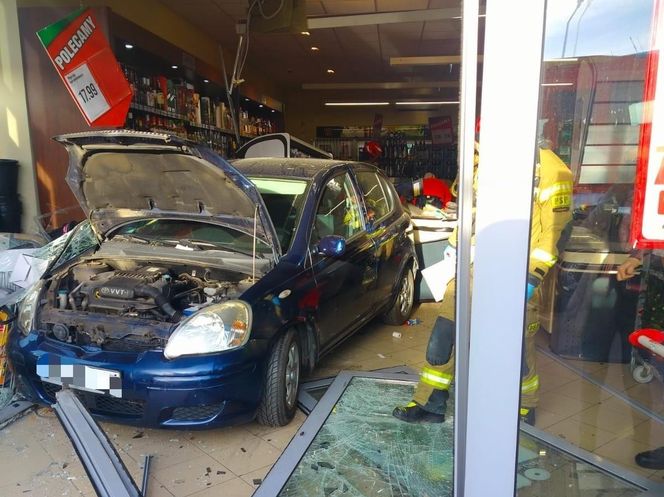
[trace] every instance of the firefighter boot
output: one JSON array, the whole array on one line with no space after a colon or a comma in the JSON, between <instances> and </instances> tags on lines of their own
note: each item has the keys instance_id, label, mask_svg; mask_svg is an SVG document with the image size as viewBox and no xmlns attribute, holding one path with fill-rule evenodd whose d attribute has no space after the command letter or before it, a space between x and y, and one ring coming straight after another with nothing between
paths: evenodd
<instances>
[{"instance_id":1,"label":"firefighter boot","mask_svg":"<svg viewBox=\"0 0 664 497\"><path fill-rule=\"evenodd\" d=\"M534 426L536 421L535 408L525 408L521 407L520 410L520 420L529 425Z\"/></svg>"},{"instance_id":2,"label":"firefighter boot","mask_svg":"<svg viewBox=\"0 0 664 497\"><path fill-rule=\"evenodd\" d=\"M664 446L663 446L653 450L646 451L636 454L635 459L636 462L639 466L650 469L659 470L664 469Z\"/></svg>"},{"instance_id":3,"label":"firefighter boot","mask_svg":"<svg viewBox=\"0 0 664 497\"><path fill-rule=\"evenodd\" d=\"M431 395L430 399L426 406L422 407L415 402L411 402L405 406L398 406L392 411L393 416L402 421L413 423L442 423L446 419L444 414L449 393L447 390L435 390ZM436 413L426 409L426 407L431 408L435 406Z\"/></svg>"}]
</instances>

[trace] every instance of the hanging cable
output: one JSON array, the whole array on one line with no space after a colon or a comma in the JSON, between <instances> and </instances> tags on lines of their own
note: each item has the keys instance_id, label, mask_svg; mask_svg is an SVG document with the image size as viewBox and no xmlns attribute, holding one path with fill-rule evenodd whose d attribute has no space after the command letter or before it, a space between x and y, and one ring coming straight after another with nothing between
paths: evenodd
<instances>
[{"instance_id":1,"label":"hanging cable","mask_svg":"<svg viewBox=\"0 0 664 497\"><path fill-rule=\"evenodd\" d=\"M250 31L252 12L257 5L259 13L265 20L274 19L282 10L286 0L281 0L277 9L271 15L266 15L263 9L264 0L253 0L250 4L247 13L245 32L239 36L232 72L229 80L226 70L225 60L222 47L220 45L219 48L221 58L224 81L228 103L229 111L231 115L232 127L238 146L240 143L240 132L238 124L237 113L233 100L233 93L236 87L243 83L242 75L249 53L250 35Z\"/></svg>"}]
</instances>

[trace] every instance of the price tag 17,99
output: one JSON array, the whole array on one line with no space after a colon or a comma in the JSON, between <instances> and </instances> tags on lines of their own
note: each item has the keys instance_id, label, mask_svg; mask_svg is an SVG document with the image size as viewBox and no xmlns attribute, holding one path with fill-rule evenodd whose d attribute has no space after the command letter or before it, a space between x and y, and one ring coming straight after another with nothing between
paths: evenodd
<instances>
[{"instance_id":1,"label":"price tag 17,99","mask_svg":"<svg viewBox=\"0 0 664 497\"><path fill-rule=\"evenodd\" d=\"M87 64L84 63L72 71L65 75L65 80L72 94L76 99L81 109L85 114L88 120L92 122L111 108L94 77L90 71Z\"/></svg>"}]
</instances>

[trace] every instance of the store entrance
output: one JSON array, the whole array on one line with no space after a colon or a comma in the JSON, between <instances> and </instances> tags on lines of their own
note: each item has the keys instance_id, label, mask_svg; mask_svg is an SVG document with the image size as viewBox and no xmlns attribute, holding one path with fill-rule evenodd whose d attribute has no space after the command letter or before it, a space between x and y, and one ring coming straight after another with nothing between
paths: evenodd
<instances>
[{"instance_id":1,"label":"store entrance","mask_svg":"<svg viewBox=\"0 0 664 497\"><path fill-rule=\"evenodd\" d=\"M165 220L184 205L188 216L228 227L228 215L242 235L231 258L221 240L173 234L170 245L140 239L140 230L122 225L118 259L98 271L95 261L78 270L59 294L50 288L48 352L65 346L91 370L108 369L125 380L125 399L90 391L81 394L135 481L150 453L149 495L205 496L209 495L418 496L460 494L467 463L491 446L467 453L466 425L471 417L498 433L515 432L508 486L518 496L617 497L660 493L664 468L657 455L664 443L664 397L660 359L629 337L639 327L661 328L662 264L658 252L630 253L629 235L636 169L649 101L645 95L654 1L546 1L542 66L536 131L503 129L500 143L497 124L481 130L484 57L489 1L476 1L477 59L472 78L464 82L463 2L451 0L147 0L133 3L107 0L95 3L94 12L133 94L122 137L81 146L122 150L138 135L153 155L176 149L194 163L221 165L225 175L186 183L190 162L160 163L152 185L122 199ZM47 249L24 246L0 261L1 296L28 288L29 268L44 264L71 225L88 223L66 181L70 160L52 136L89 129L33 33L70 15L80 2L66 0L16 1L38 195L36 229ZM7 453L17 482L0 482L0 494L95 492L52 412L42 405L0 432L0 453ZM525 243L500 260L484 245L481 260L474 260L483 164L490 164L497 180L514 179L484 207L500 229L524 221L528 209L561 221L532 233L549 244L534 248ZM528 270L528 281L484 280L483 296L509 296L531 320L505 329L502 309L487 311L471 299L471 275L482 263L496 266L515 261ZM471 303L486 320L484 328L509 333L514 378L501 377L485 363L469 367ZM179 346L195 353L165 357L163 350L175 326L210 304L223 308L212 323L225 331L223 349L195 349L208 341L194 333ZM493 411L506 407L503 398L481 413L468 411L470 372L481 375L493 393L519 388L522 395L507 423L494 423ZM94 292L98 274L112 282L150 281L160 288L159 304L125 308L100 293L120 290L107 284ZM86 322L95 301L104 300L103 325L130 317L141 339L115 331L111 350L102 325ZM62 385L47 377L33 383L42 403L52 402ZM211 246L224 254L213 270L191 263ZM107 171L101 166L85 194L124 182L102 178ZM526 182L528 201L512 213L505 206ZM136 171L135 155L108 169L115 176ZM42 261L12 276L4 261L23 262L26 257ZM85 242L67 249L84 258L97 239L86 229ZM165 319L163 298L192 299ZM562 179L541 174L541 156L554 160ZM177 255L176 270L164 274L164 250ZM58 319L73 310L79 320L67 328ZM15 348L36 346L25 334L14 340ZM96 211L114 208L128 217L125 207L98 202ZM19 368L28 369L24 354L12 355ZM513 108L525 105L526 93L510 101ZM492 104L504 97L492 86ZM146 318L160 323L145 333ZM146 266L133 271L132 256ZM2 249L15 249L13 235ZM218 186L235 186L217 195ZM519 77L521 67L504 80Z\"/></svg>"}]
</instances>

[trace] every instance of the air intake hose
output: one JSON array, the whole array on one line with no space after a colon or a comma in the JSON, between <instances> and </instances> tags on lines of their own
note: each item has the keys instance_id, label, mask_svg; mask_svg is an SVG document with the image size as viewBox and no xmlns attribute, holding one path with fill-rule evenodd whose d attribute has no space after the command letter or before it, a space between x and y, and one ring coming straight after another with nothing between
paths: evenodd
<instances>
[{"instance_id":1,"label":"air intake hose","mask_svg":"<svg viewBox=\"0 0 664 497\"><path fill-rule=\"evenodd\" d=\"M167 314L172 322L176 322L180 320L181 316L181 313L174 309L168 300L158 288L148 285L137 285L134 289L134 296L152 298L162 311Z\"/></svg>"}]
</instances>

